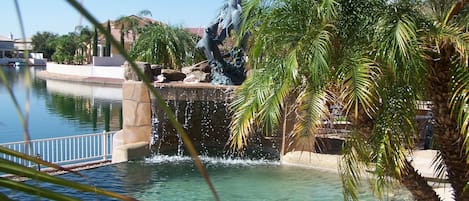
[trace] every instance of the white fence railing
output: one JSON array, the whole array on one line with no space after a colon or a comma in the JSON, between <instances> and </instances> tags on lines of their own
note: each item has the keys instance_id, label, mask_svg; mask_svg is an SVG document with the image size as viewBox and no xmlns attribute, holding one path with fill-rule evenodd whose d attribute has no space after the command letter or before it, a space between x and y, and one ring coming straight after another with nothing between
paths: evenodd
<instances>
[{"instance_id":1,"label":"white fence railing","mask_svg":"<svg viewBox=\"0 0 469 201\"><path fill-rule=\"evenodd\" d=\"M72 136L34 140L30 140L29 146L27 142L21 142L1 143L0 145L16 151L39 157L43 160L60 165L65 165L97 161L110 159L112 152L112 141L114 132L104 132L102 133L92 134ZM27 161L13 156L0 153L0 157L21 164L28 166L35 166L36 164L30 161Z\"/></svg>"}]
</instances>

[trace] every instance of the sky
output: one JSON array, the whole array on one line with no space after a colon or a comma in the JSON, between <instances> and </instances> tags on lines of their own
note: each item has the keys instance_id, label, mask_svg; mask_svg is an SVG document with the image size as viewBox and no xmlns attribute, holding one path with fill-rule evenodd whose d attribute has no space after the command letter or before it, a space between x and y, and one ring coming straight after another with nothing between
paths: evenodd
<instances>
[{"instance_id":1,"label":"sky","mask_svg":"<svg viewBox=\"0 0 469 201\"><path fill-rule=\"evenodd\" d=\"M171 25L187 27L205 27L214 19L222 6L225 0L75 0L82 3L82 5L91 12L98 21L103 22L117 19L122 16L137 14L143 10L149 10L152 14L151 18ZM25 29L26 37L30 37L38 32L46 31L62 35L74 31L75 27L80 24L80 14L64 0L17 0L21 13ZM5 17L1 20L0 31L0 36L8 37L11 32L14 38L22 38L21 30L16 9L14 0L2 0L2 16ZM91 27L89 22L82 17L81 25Z\"/></svg>"}]
</instances>

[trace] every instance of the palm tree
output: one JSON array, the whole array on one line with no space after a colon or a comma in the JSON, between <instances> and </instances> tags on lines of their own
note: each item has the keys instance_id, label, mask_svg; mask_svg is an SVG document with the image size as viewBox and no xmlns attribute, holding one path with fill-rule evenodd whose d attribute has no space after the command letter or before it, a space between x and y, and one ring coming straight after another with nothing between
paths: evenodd
<instances>
[{"instance_id":1,"label":"palm tree","mask_svg":"<svg viewBox=\"0 0 469 201\"><path fill-rule=\"evenodd\" d=\"M467 65L469 38L463 23L468 13L463 8L465 1L458 1L442 4L449 1L429 1L424 4L419 1L343 1L339 4L332 0L313 1L301 0L282 0L274 1L250 0L244 6L244 31L251 33L249 57L253 73L238 90L230 108L234 111L230 142L233 149L242 150L250 135L262 129L264 134L281 134L292 139L293 145L286 149L314 150L316 132L323 125L318 122L327 117L329 103L339 100L343 106L354 127L344 146L344 157L340 171L343 181L345 199L357 199L357 188L366 169L373 174L373 188L380 197L389 185L396 182L403 184L417 200L436 200L440 199L428 183L410 163L409 154L415 146L416 130L414 120L416 113L416 100L429 99L434 103L433 112L436 118L434 136L440 153L437 162L437 171L442 173L444 166L454 191L454 199L459 200L468 200L469 193L463 190L469 179L469 171L466 139L468 135L469 112L466 108L468 103L469 74ZM290 130L287 123L294 123ZM434 13L423 13L423 11L434 11Z\"/></svg>"},{"instance_id":2,"label":"palm tree","mask_svg":"<svg viewBox=\"0 0 469 201\"><path fill-rule=\"evenodd\" d=\"M137 61L142 61L154 64L162 64L168 68L178 69L185 64L193 63L195 52L196 36L195 36L181 28L153 24L143 28L138 39L131 48L130 53Z\"/></svg>"},{"instance_id":3,"label":"palm tree","mask_svg":"<svg viewBox=\"0 0 469 201\"><path fill-rule=\"evenodd\" d=\"M91 60L92 53L91 51L91 47L93 36L91 29L86 26L77 26L75 29L75 30L78 35L78 39L77 43L78 47L77 55L82 55L85 60L85 62L90 62Z\"/></svg>"}]
</instances>

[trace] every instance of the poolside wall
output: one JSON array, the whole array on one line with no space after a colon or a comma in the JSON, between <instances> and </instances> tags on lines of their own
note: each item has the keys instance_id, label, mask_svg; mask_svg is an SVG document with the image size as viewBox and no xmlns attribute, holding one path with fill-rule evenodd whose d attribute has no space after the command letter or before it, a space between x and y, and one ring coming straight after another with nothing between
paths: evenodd
<instances>
[{"instance_id":1,"label":"poolside wall","mask_svg":"<svg viewBox=\"0 0 469 201\"><path fill-rule=\"evenodd\" d=\"M122 89L123 99L122 97L123 119L123 129L115 134L113 140L114 144L113 145L112 162L116 163L143 158L149 154L149 149L151 137L151 104L149 91L144 82L128 80L123 83Z\"/></svg>"},{"instance_id":2,"label":"poolside wall","mask_svg":"<svg viewBox=\"0 0 469 201\"><path fill-rule=\"evenodd\" d=\"M88 77L94 77L111 78L124 79L124 68L120 66L104 66L82 65L70 65L60 64L49 62L47 65L47 71L51 73L63 74L68 75Z\"/></svg>"}]
</instances>

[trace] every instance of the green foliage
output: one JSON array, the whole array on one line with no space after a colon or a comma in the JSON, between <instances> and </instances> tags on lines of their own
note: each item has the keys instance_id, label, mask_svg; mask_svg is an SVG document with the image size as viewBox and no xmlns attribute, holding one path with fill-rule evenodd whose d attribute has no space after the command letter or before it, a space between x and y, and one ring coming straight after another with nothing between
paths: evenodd
<instances>
[{"instance_id":1,"label":"green foliage","mask_svg":"<svg viewBox=\"0 0 469 201\"><path fill-rule=\"evenodd\" d=\"M200 58L195 47L197 37L187 32L181 28L154 24L146 26L142 29L137 40L131 48L130 53L132 57L139 61L147 62L153 64L163 64L165 68L179 69L185 65L200 61L196 58Z\"/></svg>"},{"instance_id":2,"label":"green foliage","mask_svg":"<svg viewBox=\"0 0 469 201\"><path fill-rule=\"evenodd\" d=\"M35 52L42 52L45 59L46 58L51 59L51 57L54 53L56 48L55 49L55 45L54 41L58 38L58 35L50 32L39 32L32 36L31 40L31 44L33 48L32 51Z\"/></svg>"},{"instance_id":3,"label":"green foliage","mask_svg":"<svg viewBox=\"0 0 469 201\"><path fill-rule=\"evenodd\" d=\"M98 32L95 27L94 31L93 42L93 48L92 53L93 51L92 55L94 56L98 56Z\"/></svg>"},{"instance_id":4,"label":"green foliage","mask_svg":"<svg viewBox=\"0 0 469 201\"><path fill-rule=\"evenodd\" d=\"M76 49L78 48L78 44L76 39L77 37L75 33L68 33L70 34L60 36L55 40L56 50L55 52L52 56L52 60L61 63L69 64L73 63L73 61Z\"/></svg>"},{"instance_id":5,"label":"green foliage","mask_svg":"<svg viewBox=\"0 0 469 201\"><path fill-rule=\"evenodd\" d=\"M247 9L245 13L242 31L251 33L251 39L249 49L249 62L254 72L239 88L230 108L234 111L231 129L232 133L230 140L232 148L241 152L249 137L260 127L264 129L264 134L275 135L280 121L285 104L295 105L295 112L298 116L294 126L294 131L290 136L297 139L298 144L307 146L315 144L308 141L313 138L318 127L316 123L320 121L323 116L324 102L327 98L327 83L332 77L332 68L330 59L332 32L334 28L332 21L336 15L337 4L333 1L283 0L285 1L251 1L246 4Z\"/></svg>"},{"instance_id":6,"label":"green foliage","mask_svg":"<svg viewBox=\"0 0 469 201\"><path fill-rule=\"evenodd\" d=\"M324 106L336 101L345 108L347 118L352 116L353 131L344 147L344 158L340 168L344 189L345 199L357 200L358 188L365 170L369 170L375 179L372 183L373 190L380 196L384 196L388 185L400 180L413 169L406 168L410 163L406 156L413 147L416 130L414 123L416 100L437 98L444 101L440 106L448 106L454 114L441 122L451 122L450 128L439 128L448 131L453 127L458 128L455 144L464 140L463 150L443 150L444 157L437 161L436 167L455 164L453 170L460 170L462 166L467 167L469 122L468 97L469 76L468 63L469 35L467 30L468 8L463 1L429 1L411 0L393 1L373 0L369 1L325 0L310 1L296 0L249 0L244 5L242 34L251 34L248 48L250 65L254 72L240 87L232 104L233 116L230 142L233 149L242 150L252 134L262 128L266 135L276 135L281 116L292 111L284 105L294 105L295 129L282 134L296 137L293 143L307 146L314 145L315 129L323 126L319 122L327 117L328 113ZM450 92L433 90L427 80L447 81ZM451 182L454 188L467 185L467 169L463 169L456 174L465 179ZM408 185L416 199L425 194ZM456 197L467 198L467 193L460 189ZM439 77L439 72L445 73L450 72L448 77ZM448 157L448 153L455 155L454 161ZM426 181L414 184L426 185ZM434 109L444 111L446 107Z\"/></svg>"},{"instance_id":7,"label":"green foliage","mask_svg":"<svg viewBox=\"0 0 469 201\"><path fill-rule=\"evenodd\" d=\"M111 48L111 44L110 40L106 39L105 50L104 56L109 56L107 57L111 56L112 49ZM111 33L111 29L110 20L108 20L107 23L107 29L106 29L109 34Z\"/></svg>"}]
</instances>

